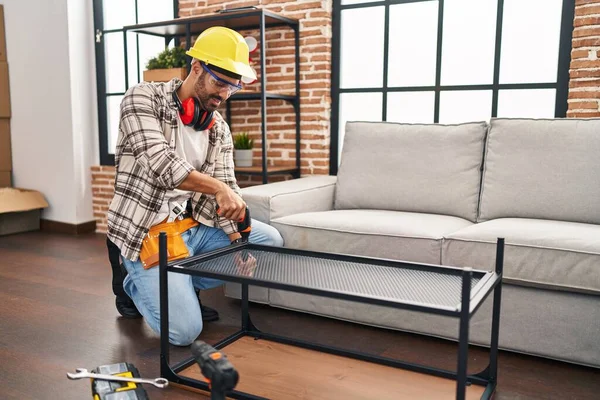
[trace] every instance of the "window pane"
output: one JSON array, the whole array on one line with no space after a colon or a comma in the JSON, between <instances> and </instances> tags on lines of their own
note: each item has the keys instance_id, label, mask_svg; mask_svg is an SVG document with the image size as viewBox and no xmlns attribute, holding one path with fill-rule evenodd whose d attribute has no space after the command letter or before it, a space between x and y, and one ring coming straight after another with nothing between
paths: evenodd
<instances>
[{"instance_id":1,"label":"window pane","mask_svg":"<svg viewBox=\"0 0 600 400\"><path fill-rule=\"evenodd\" d=\"M421 3L399 4L390 7L389 46L388 86L431 86L435 84L438 13L438 2L427 1Z\"/></svg>"},{"instance_id":2,"label":"window pane","mask_svg":"<svg viewBox=\"0 0 600 400\"><path fill-rule=\"evenodd\" d=\"M169 0L137 0L138 8L138 23L142 24L143 23L157 22L161 21L174 19L173 1Z\"/></svg>"},{"instance_id":3,"label":"window pane","mask_svg":"<svg viewBox=\"0 0 600 400\"><path fill-rule=\"evenodd\" d=\"M107 96L107 117L108 145L108 151L110 154L114 154L116 150L116 146L118 135L119 124L120 116L120 104L123 96Z\"/></svg>"},{"instance_id":4,"label":"window pane","mask_svg":"<svg viewBox=\"0 0 600 400\"><path fill-rule=\"evenodd\" d=\"M108 33L104 37L106 76L106 89L107 93L122 92L126 90L125 86L123 34L122 32ZM128 32L128 61L129 83L130 86L137 83L137 52L136 47L135 34Z\"/></svg>"},{"instance_id":5,"label":"window pane","mask_svg":"<svg viewBox=\"0 0 600 400\"><path fill-rule=\"evenodd\" d=\"M556 82L557 78L558 58L562 0L505 0L504 7L500 75L500 83L549 82Z\"/></svg>"},{"instance_id":6,"label":"window pane","mask_svg":"<svg viewBox=\"0 0 600 400\"><path fill-rule=\"evenodd\" d=\"M515 90L500 90L498 100L498 117L513 117L536 118L554 118L555 114L555 109L556 89L517 89Z\"/></svg>"},{"instance_id":7,"label":"window pane","mask_svg":"<svg viewBox=\"0 0 600 400\"><path fill-rule=\"evenodd\" d=\"M339 142L338 158L338 162L341 158L341 152L343 145L346 121L382 121L382 93L341 93L340 98Z\"/></svg>"},{"instance_id":8,"label":"window pane","mask_svg":"<svg viewBox=\"0 0 600 400\"><path fill-rule=\"evenodd\" d=\"M387 109L387 121L394 122L419 123L434 123L434 106L435 94L432 90L431 92L397 92L388 94Z\"/></svg>"},{"instance_id":9,"label":"window pane","mask_svg":"<svg viewBox=\"0 0 600 400\"><path fill-rule=\"evenodd\" d=\"M103 10L104 28L105 30L114 29L120 29L126 25L131 25L135 24L135 0L103 0Z\"/></svg>"},{"instance_id":10,"label":"window pane","mask_svg":"<svg viewBox=\"0 0 600 400\"><path fill-rule=\"evenodd\" d=\"M492 91L481 91L445 91L441 92L440 103L440 114L439 123L457 123L479 121L488 121L491 116Z\"/></svg>"},{"instance_id":11,"label":"window pane","mask_svg":"<svg viewBox=\"0 0 600 400\"><path fill-rule=\"evenodd\" d=\"M341 50L340 73L340 88L375 87L382 87L383 59L384 13L384 7L372 7L368 8L343 10L341 20Z\"/></svg>"},{"instance_id":12,"label":"window pane","mask_svg":"<svg viewBox=\"0 0 600 400\"><path fill-rule=\"evenodd\" d=\"M497 0L445 0L444 7L441 76L441 84L446 85L489 84L493 82L497 4Z\"/></svg>"},{"instance_id":13,"label":"window pane","mask_svg":"<svg viewBox=\"0 0 600 400\"><path fill-rule=\"evenodd\" d=\"M146 65L149 60L150 59L157 56L161 52L165 49L165 42L163 38L149 35L140 34L138 36L139 40L140 58L140 76L143 77L143 71L146 70ZM169 48L172 48L174 41L171 41Z\"/></svg>"}]
</instances>

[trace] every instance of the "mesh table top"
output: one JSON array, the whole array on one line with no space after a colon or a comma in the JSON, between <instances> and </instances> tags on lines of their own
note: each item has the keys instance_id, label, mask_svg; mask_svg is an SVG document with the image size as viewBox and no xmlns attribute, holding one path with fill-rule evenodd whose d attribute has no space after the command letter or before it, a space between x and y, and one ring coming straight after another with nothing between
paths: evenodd
<instances>
[{"instance_id":1,"label":"mesh table top","mask_svg":"<svg viewBox=\"0 0 600 400\"><path fill-rule=\"evenodd\" d=\"M284 285L373 299L394 303L415 304L425 306L456 310L461 301L462 273L460 269L443 268L409 263L386 261L387 265L377 265L378 261L357 257L343 257L311 253L266 250L261 246L250 246L246 249L237 250L223 254L179 263L175 263L175 267L205 273L226 281L230 278L242 278L245 283L269 287L268 283ZM471 281L471 299L475 296L480 283L491 273L474 270ZM239 260L249 256L256 258L256 268L239 267Z\"/></svg>"}]
</instances>

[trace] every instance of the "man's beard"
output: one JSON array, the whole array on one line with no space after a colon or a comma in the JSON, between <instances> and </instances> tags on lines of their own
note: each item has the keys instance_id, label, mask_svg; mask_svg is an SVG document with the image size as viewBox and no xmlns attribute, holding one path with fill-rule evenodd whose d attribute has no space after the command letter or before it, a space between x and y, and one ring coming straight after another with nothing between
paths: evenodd
<instances>
[{"instance_id":1,"label":"man's beard","mask_svg":"<svg viewBox=\"0 0 600 400\"><path fill-rule=\"evenodd\" d=\"M198 79L194 87L194 90L199 101L203 109L210 112L215 111L218 107L224 100L219 94L209 94L204 83L204 73ZM212 104L212 99L219 101L219 105Z\"/></svg>"}]
</instances>

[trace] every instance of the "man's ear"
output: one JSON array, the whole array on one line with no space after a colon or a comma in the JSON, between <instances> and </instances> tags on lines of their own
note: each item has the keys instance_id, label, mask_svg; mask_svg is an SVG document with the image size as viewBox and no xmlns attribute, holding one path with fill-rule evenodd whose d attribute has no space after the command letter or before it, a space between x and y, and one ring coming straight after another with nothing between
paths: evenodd
<instances>
[{"instance_id":1,"label":"man's ear","mask_svg":"<svg viewBox=\"0 0 600 400\"><path fill-rule=\"evenodd\" d=\"M203 69L200 62L196 61L191 64L191 71L197 76L201 75L201 74L203 71Z\"/></svg>"}]
</instances>

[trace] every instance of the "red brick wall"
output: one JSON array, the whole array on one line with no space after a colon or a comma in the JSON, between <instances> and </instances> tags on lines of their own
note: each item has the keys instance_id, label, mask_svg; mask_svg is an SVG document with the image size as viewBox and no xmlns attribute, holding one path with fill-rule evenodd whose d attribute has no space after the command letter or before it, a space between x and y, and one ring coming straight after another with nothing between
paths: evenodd
<instances>
[{"instance_id":1,"label":"red brick wall","mask_svg":"<svg viewBox=\"0 0 600 400\"><path fill-rule=\"evenodd\" d=\"M600 0L576 0L574 26L570 70L569 98L568 117L600 117Z\"/></svg>"},{"instance_id":2,"label":"red brick wall","mask_svg":"<svg viewBox=\"0 0 600 400\"><path fill-rule=\"evenodd\" d=\"M96 232L106 232L107 228L107 215L108 207L113 196L114 191L115 167L111 166L92 166L92 172L93 211L96 222Z\"/></svg>"}]
</instances>

